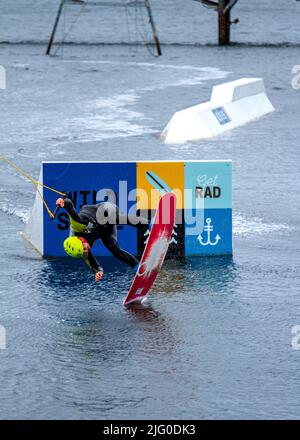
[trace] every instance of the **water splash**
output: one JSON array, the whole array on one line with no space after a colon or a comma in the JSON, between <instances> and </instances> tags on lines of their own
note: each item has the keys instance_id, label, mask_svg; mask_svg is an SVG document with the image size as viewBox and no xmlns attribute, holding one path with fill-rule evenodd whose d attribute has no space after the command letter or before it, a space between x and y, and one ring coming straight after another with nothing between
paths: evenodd
<instances>
[{"instance_id":1,"label":"water splash","mask_svg":"<svg viewBox=\"0 0 300 440\"><path fill-rule=\"evenodd\" d=\"M246 237L251 236L271 234L275 232L283 232L291 230L290 226L285 224L269 223L264 222L261 218L255 217L251 219L245 217L241 214L237 213L237 214L233 216L233 234L238 237Z\"/></svg>"},{"instance_id":2,"label":"water splash","mask_svg":"<svg viewBox=\"0 0 300 440\"><path fill-rule=\"evenodd\" d=\"M27 224L29 220L30 216L30 211L28 210L15 207L13 205L4 203L1 207L0 205L0 211L10 216L14 216L18 218L25 224Z\"/></svg>"}]
</instances>

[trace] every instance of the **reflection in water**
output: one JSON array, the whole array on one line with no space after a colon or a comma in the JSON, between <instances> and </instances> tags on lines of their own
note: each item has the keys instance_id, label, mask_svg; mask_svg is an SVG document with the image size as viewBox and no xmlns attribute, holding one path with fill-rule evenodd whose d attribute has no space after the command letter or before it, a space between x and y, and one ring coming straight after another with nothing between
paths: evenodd
<instances>
[{"instance_id":1,"label":"reflection in water","mask_svg":"<svg viewBox=\"0 0 300 440\"><path fill-rule=\"evenodd\" d=\"M115 287L120 278L120 285L126 288L126 284L130 285L130 279L132 275L122 267L110 263L105 259L103 263L105 275L103 279L100 283L95 283L94 279L94 275L86 266L83 261L64 258L60 259L47 260L47 264L42 266L40 271L36 273L36 282L42 287L44 287L45 292L58 300L70 299L72 297L77 298L79 301L84 298L97 299L102 302L108 299L115 299L115 292L122 290Z\"/></svg>"},{"instance_id":2,"label":"reflection in water","mask_svg":"<svg viewBox=\"0 0 300 440\"><path fill-rule=\"evenodd\" d=\"M237 271L236 266L232 257L225 256L223 257L195 257L183 260L170 260L166 261L160 274L152 290L158 295L175 295L179 297L184 294L185 295L194 294L198 292L213 292L217 294L222 294L229 293L233 283L235 282Z\"/></svg>"},{"instance_id":3,"label":"reflection in water","mask_svg":"<svg viewBox=\"0 0 300 440\"><path fill-rule=\"evenodd\" d=\"M153 323L157 321L159 317L159 313L156 311L144 301L142 304L138 304L133 303L127 306L127 311L139 322L153 322Z\"/></svg>"},{"instance_id":4,"label":"reflection in water","mask_svg":"<svg viewBox=\"0 0 300 440\"><path fill-rule=\"evenodd\" d=\"M171 321L167 317L163 317L162 314L153 309L145 300L142 304L136 305L132 305L126 309L134 326L138 331L140 335L136 348L145 355L151 356L156 353L161 355L172 352L176 346L177 342Z\"/></svg>"},{"instance_id":5,"label":"reflection in water","mask_svg":"<svg viewBox=\"0 0 300 440\"><path fill-rule=\"evenodd\" d=\"M227 293L230 291L231 285L234 281L237 273L236 266L233 257L229 256L223 256L219 257L192 258L188 261L190 265L189 270L191 277L205 289L208 288L211 292L220 293Z\"/></svg>"},{"instance_id":6,"label":"reflection in water","mask_svg":"<svg viewBox=\"0 0 300 440\"><path fill-rule=\"evenodd\" d=\"M35 358L37 371L42 363L44 370L43 377L51 377L54 384L53 389L49 395L58 400L62 395L72 415L80 404L90 414L100 415L118 413L120 407L124 410L127 404L130 412L135 406L143 405L144 400L151 401L154 392L162 400L166 389L177 399L176 394L191 387L191 391L186 393L187 399L198 399L197 394L204 385L197 373L206 359L204 336L206 327L211 324L211 318L215 313L215 300L207 295L230 291L235 275L235 266L231 258L193 258L183 261L166 261L147 302L124 309L122 303L134 276L133 271L111 259L103 259L105 277L101 283L95 284L93 276L81 262L69 259L60 259L37 262L34 273L29 269L24 270L23 282L32 293L31 304L33 315L42 317L41 324L37 326L34 320L30 321L36 344ZM203 298L209 299L203 308ZM197 378L197 386L194 390L194 378ZM142 385L137 389L136 380ZM128 392L132 399L127 402Z\"/></svg>"},{"instance_id":7,"label":"reflection in water","mask_svg":"<svg viewBox=\"0 0 300 440\"><path fill-rule=\"evenodd\" d=\"M51 335L55 338L50 344L57 362L64 364L66 352L79 365L86 363L97 365L104 363L118 365L138 352L146 356L156 353L164 353L171 350L176 345L174 335L170 328L170 323L147 302L127 308L122 307L123 299L131 284L134 273L125 266L116 264L115 260L103 259L105 277L101 283L96 284L91 273L77 261L66 259L48 260L35 275L35 281L41 293L40 298L41 305L47 309L57 324L57 332Z\"/></svg>"}]
</instances>

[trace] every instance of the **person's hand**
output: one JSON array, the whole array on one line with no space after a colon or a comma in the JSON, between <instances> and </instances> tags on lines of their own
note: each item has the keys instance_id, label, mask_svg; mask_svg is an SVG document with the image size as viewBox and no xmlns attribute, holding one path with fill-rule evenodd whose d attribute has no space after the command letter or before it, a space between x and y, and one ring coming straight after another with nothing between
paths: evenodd
<instances>
[{"instance_id":1,"label":"person's hand","mask_svg":"<svg viewBox=\"0 0 300 440\"><path fill-rule=\"evenodd\" d=\"M58 200L57 198L56 205L57 205L62 208L64 207L65 203L64 199L60 198Z\"/></svg>"},{"instance_id":2,"label":"person's hand","mask_svg":"<svg viewBox=\"0 0 300 440\"><path fill-rule=\"evenodd\" d=\"M103 278L104 274L104 272L102 271L98 271L95 275L95 281L98 282Z\"/></svg>"}]
</instances>

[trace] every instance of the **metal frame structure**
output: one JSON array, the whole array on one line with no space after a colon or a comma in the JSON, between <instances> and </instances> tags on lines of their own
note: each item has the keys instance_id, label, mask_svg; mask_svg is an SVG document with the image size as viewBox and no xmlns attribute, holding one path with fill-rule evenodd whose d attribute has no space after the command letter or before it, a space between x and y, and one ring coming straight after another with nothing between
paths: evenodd
<instances>
[{"instance_id":1,"label":"metal frame structure","mask_svg":"<svg viewBox=\"0 0 300 440\"><path fill-rule=\"evenodd\" d=\"M151 28L153 36L155 48L156 48L157 56L162 56L161 46L158 34L153 16L150 0L141 0L141 3L143 3L148 15L149 21ZM61 16L64 8L67 3L71 2L67 0L61 0L56 16L54 24L49 40L46 52L46 55L50 55L52 47L54 43L55 37ZM74 4L79 4L82 6L88 5L88 0L76 0L76 2L73 0ZM98 4L101 6L101 3Z\"/></svg>"},{"instance_id":2,"label":"metal frame structure","mask_svg":"<svg viewBox=\"0 0 300 440\"><path fill-rule=\"evenodd\" d=\"M230 30L232 22L231 22L230 18L230 14L232 9L236 4L239 0L220 0L216 1L210 0L193 0L200 3L204 6L213 9L218 12L219 32L219 45L226 45L230 44ZM233 23L238 23L238 20L235 20Z\"/></svg>"}]
</instances>

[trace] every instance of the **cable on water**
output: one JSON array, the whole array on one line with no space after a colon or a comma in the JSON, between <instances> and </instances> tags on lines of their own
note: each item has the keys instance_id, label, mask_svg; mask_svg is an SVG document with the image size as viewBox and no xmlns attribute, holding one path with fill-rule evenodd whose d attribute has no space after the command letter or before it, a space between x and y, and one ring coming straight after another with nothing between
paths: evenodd
<instances>
[{"instance_id":1,"label":"cable on water","mask_svg":"<svg viewBox=\"0 0 300 440\"><path fill-rule=\"evenodd\" d=\"M147 24L145 17L144 10L145 5L143 0L135 1L134 2L129 0L126 3L127 12L128 16L132 21L135 25L136 42L138 42L139 37L143 43L144 42L146 47L150 54L155 57L157 56L155 52L154 45L155 45L151 38L152 33L146 30L149 25L149 21ZM134 14L129 10L134 6Z\"/></svg>"},{"instance_id":2,"label":"cable on water","mask_svg":"<svg viewBox=\"0 0 300 440\"><path fill-rule=\"evenodd\" d=\"M130 10L130 3L129 1L125 1L123 6L124 6L126 20L126 24L128 36L129 46L129 51L132 53L136 53L136 50L133 50L133 39L131 35L131 32L129 20L131 19Z\"/></svg>"},{"instance_id":3,"label":"cable on water","mask_svg":"<svg viewBox=\"0 0 300 440\"><path fill-rule=\"evenodd\" d=\"M149 29L150 22L150 18L147 23L146 25L145 16L145 15L141 9L140 8L139 14L140 12L140 17L144 34L144 40L148 51L153 57L157 57L158 56L156 53L155 48L155 44L151 37L152 35L152 31L148 30L147 32L147 28Z\"/></svg>"},{"instance_id":4,"label":"cable on water","mask_svg":"<svg viewBox=\"0 0 300 440\"><path fill-rule=\"evenodd\" d=\"M67 32L65 32L65 29L64 29L62 41L59 43L54 53L54 56L57 55L57 54L59 50L64 44L71 31L72 31L80 16L88 4L89 2L89 0L84 1L86 2L82 2L82 5L79 11L76 15ZM65 26L66 18L64 14L64 28Z\"/></svg>"}]
</instances>

